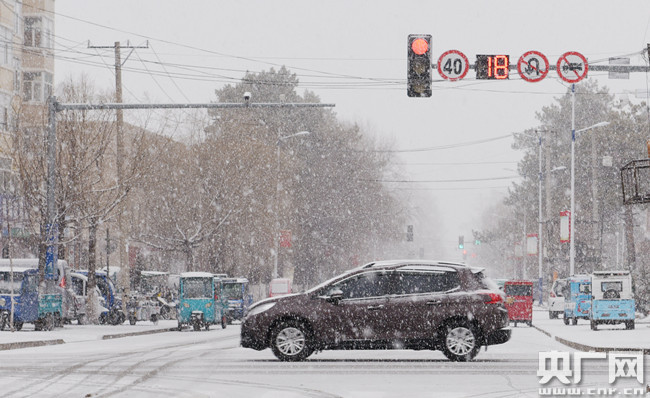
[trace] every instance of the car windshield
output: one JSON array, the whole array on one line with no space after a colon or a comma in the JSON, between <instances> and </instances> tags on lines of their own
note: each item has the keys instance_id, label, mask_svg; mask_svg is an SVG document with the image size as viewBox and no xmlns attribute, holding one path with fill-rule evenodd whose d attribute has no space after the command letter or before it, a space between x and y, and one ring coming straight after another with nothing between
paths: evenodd
<instances>
[{"instance_id":1,"label":"car windshield","mask_svg":"<svg viewBox=\"0 0 650 398\"><path fill-rule=\"evenodd\" d=\"M225 295L229 299L237 300L241 300L243 297L243 283L224 283L222 289L224 297Z\"/></svg>"},{"instance_id":2,"label":"car windshield","mask_svg":"<svg viewBox=\"0 0 650 398\"><path fill-rule=\"evenodd\" d=\"M183 294L184 298L213 298L212 285L212 278L190 278L183 281Z\"/></svg>"},{"instance_id":3,"label":"car windshield","mask_svg":"<svg viewBox=\"0 0 650 398\"><path fill-rule=\"evenodd\" d=\"M532 296L532 286L530 285L522 285L506 284L505 287L505 291L506 295L511 296Z\"/></svg>"},{"instance_id":4,"label":"car windshield","mask_svg":"<svg viewBox=\"0 0 650 398\"><path fill-rule=\"evenodd\" d=\"M13 294L19 294L23 278L23 274L14 272L13 275L13 284L11 281L11 272L0 272L0 294L11 294L12 288L13 287Z\"/></svg>"},{"instance_id":5,"label":"car windshield","mask_svg":"<svg viewBox=\"0 0 650 398\"><path fill-rule=\"evenodd\" d=\"M562 297L563 295L563 290L565 289L566 285L566 281L564 281L556 280L553 286L553 292L557 295L555 296Z\"/></svg>"}]
</instances>

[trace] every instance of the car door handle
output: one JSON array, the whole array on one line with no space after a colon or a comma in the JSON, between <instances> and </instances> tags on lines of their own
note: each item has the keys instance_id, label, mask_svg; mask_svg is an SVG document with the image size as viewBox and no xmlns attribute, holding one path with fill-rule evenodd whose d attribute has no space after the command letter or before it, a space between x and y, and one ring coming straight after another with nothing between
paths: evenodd
<instances>
[{"instance_id":1,"label":"car door handle","mask_svg":"<svg viewBox=\"0 0 650 398\"><path fill-rule=\"evenodd\" d=\"M430 300L432 301L427 301L426 304L429 305L437 305L442 304L442 301L440 300Z\"/></svg>"},{"instance_id":2,"label":"car door handle","mask_svg":"<svg viewBox=\"0 0 650 398\"><path fill-rule=\"evenodd\" d=\"M378 305L376 306L369 306L367 309L370 311L379 310L384 308L384 305Z\"/></svg>"}]
</instances>

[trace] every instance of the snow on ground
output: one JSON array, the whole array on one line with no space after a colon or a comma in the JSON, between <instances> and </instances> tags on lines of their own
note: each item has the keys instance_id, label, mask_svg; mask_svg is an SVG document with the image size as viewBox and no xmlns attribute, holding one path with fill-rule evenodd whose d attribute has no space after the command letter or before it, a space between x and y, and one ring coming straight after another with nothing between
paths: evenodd
<instances>
[{"instance_id":1,"label":"snow on ground","mask_svg":"<svg viewBox=\"0 0 650 398\"><path fill-rule=\"evenodd\" d=\"M135 326L128 323L120 325L65 325L61 328L56 328L51 331L34 331L34 324L25 324L21 330L12 332L8 330L0 331L0 345L10 343L34 341L48 341L61 339L66 343L84 341L97 340L101 340L103 336L118 334L138 332L148 332L172 328L177 326L177 320L161 320L157 324L147 321L137 322Z\"/></svg>"},{"instance_id":2,"label":"snow on ground","mask_svg":"<svg viewBox=\"0 0 650 398\"><path fill-rule=\"evenodd\" d=\"M642 318L637 318L635 329L631 330L626 330L624 324L612 325L598 325L598 331L591 330L589 320L579 320L577 325L565 325L562 317L555 319L549 319L547 310L545 308L535 307L533 325L551 334L554 338L557 337L588 346L601 348L640 349L650 350L650 317Z\"/></svg>"}]
</instances>

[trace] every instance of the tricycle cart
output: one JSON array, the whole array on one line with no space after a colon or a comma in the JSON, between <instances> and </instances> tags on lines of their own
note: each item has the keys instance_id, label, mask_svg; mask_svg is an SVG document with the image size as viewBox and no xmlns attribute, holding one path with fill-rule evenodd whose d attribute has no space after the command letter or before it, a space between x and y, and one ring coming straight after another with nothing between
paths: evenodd
<instances>
[{"instance_id":1,"label":"tricycle cart","mask_svg":"<svg viewBox=\"0 0 650 398\"><path fill-rule=\"evenodd\" d=\"M590 321L592 330L597 330L597 325L602 324L617 324L624 323L627 329L634 329L635 325L635 301L632 297L632 284L630 272L625 270L610 271L594 271L591 277L592 292L591 313Z\"/></svg>"},{"instance_id":2,"label":"tricycle cart","mask_svg":"<svg viewBox=\"0 0 650 398\"><path fill-rule=\"evenodd\" d=\"M16 330L21 330L24 323L33 323L36 330L52 330L56 324L61 324L62 304L62 295L58 293L45 293L39 292L38 277L38 269L14 267L12 273L9 267L1 266L0 271L0 316L0 330L10 326L11 313L13 310L13 324Z\"/></svg>"},{"instance_id":3,"label":"tricycle cart","mask_svg":"<svg viewBox=\"0 0 650 398\"><path fill-rule=\"evenodd\" d=\"M182 330L184 325L191 325L196 332L203 327L208 331L210 326L223 319L223 316L220 305L215 305L215 286L213 274L204 272L187 272L181 274L179 280L179 303L177 307L178 330Z\"/></svg>"},{"instance_id":4,"label":"tricycle cart","mask_svg":"<svg viewBox=\"0 0 650 398\"><path fill-rule=\"evenodd\" d=\"M509 321L514 322L515 328L518 322L523 322L532 327L533 284L531 281L519 280L509 280L504 283L504 291L506 295L505 305L508 311Z\"/></svg>"},{"instance_id":5,"label":"tricycle cart","mask_svg":"<svg viewBox=\"0 0 650 398\"><path fill-rule=\"evenodd\" d=\"M591 307L591 278L587 275L577 275L567 278L567 283L564 290L565 305L564 314L564 321L565 325L569 325L570 319L573 325L577 324L578 319L590 319Z\"/></svg>"}]
</instances>

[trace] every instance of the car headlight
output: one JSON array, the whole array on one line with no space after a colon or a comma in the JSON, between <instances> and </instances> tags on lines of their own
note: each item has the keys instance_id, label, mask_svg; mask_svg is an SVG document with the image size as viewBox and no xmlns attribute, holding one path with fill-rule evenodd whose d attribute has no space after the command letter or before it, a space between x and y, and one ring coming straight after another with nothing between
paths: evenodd
<instances>
[{"instance_id":1,"label":"car headlight","mask_svg":"<svg viewBox=\"0 0 650 398\"><path fill-rule=\"evenodd\" d=\"M266 311L270 309L277 304L275 303L277 302L270 302L272 303L267 303L259 305L251 309L247 312L247 316L252 316Z\"/></svg>"}]
</instances>

